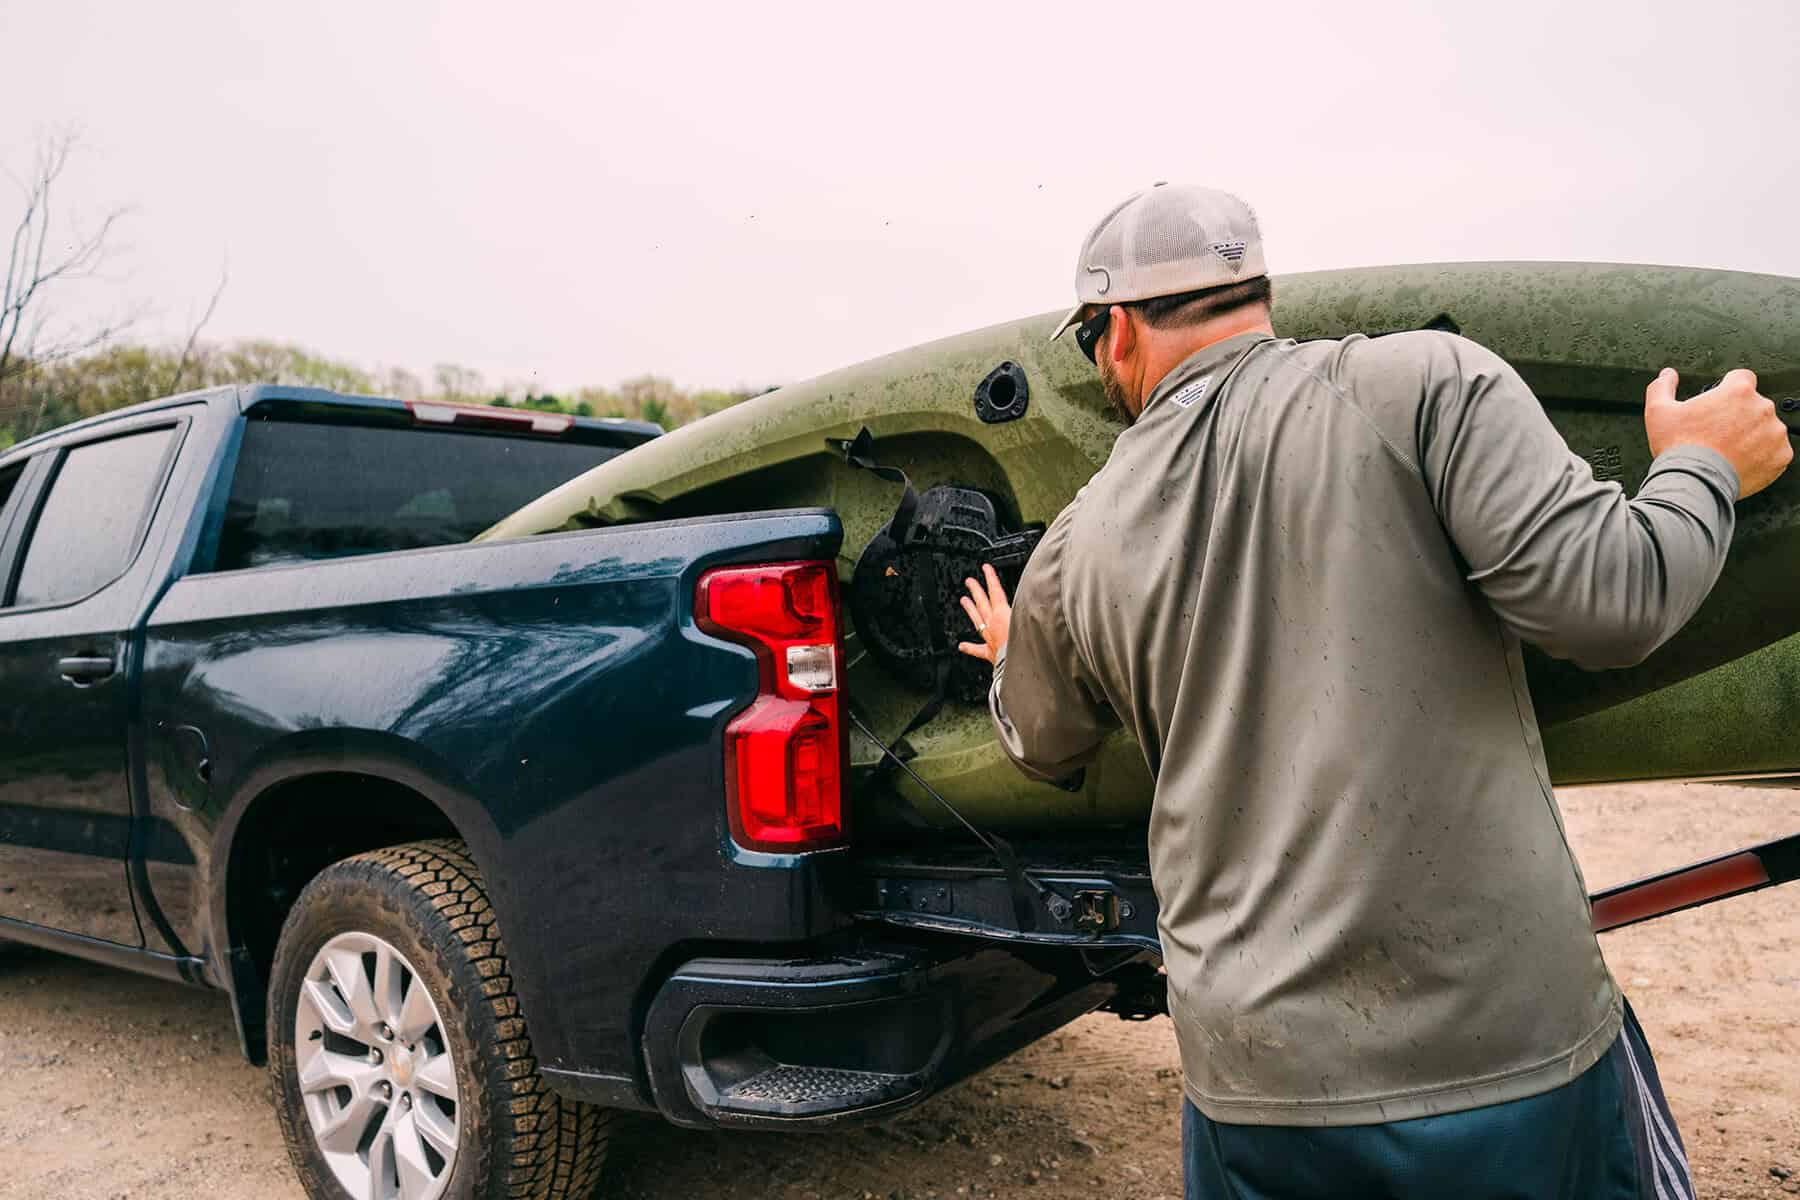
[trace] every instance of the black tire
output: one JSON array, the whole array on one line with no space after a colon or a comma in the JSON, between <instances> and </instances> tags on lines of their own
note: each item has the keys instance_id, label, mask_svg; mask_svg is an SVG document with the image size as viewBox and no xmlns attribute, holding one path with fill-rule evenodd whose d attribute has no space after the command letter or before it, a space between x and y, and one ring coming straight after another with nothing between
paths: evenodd
<instances>
[{"instance_id":1,"label":"black tire","mask_svg":"<svg viewBox=\"0 0 1800 1200\"><path fill-rule=\"evenodd\" d=\"M455 1111L457 1143L441 1194L448 1200L561 1200L592 1195L603 1165L612 1113L560 1097L543 1081L514 989L502 937L479 872L460 841L434 839L372 851L337 862L306 884L284 924L271 973L267 1005L271 1088L291 1161L309 1198L338 1200L348 1195L317 1142L300 1088L295 1040L302 984L315 957L330 940L351 931L380 938L398 950L435 1003L457 1081Z\"/></svg>"}]
</instances>

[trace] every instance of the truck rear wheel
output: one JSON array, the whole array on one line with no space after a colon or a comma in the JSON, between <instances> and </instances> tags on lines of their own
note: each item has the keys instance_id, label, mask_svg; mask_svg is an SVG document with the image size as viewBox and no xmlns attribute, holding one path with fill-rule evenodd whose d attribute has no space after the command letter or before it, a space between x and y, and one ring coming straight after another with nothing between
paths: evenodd
<instances>
[{"instance_id":1,"label":"truck rear wheel","mask_svg":"<svg viewBox=\"0 0 1800 1200\"><path fill-rule=\"evenodd\" d=\"M556 1096L541 1076L512 984L502 937L478 871L461 842L438 839L362 853L332 865L306 884L283 926L271 974L268 1016L272 1089L290 1158L309 1197L397 1200L498 1200L511 1197L575 1198L592 1193L604 1158L610 1113Z\"/></svg>"}]
</instances>

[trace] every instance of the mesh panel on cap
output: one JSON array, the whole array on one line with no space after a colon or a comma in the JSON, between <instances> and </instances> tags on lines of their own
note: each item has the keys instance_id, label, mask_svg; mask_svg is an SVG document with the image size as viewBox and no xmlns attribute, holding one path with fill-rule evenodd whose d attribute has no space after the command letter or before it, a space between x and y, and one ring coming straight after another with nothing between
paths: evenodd
<instances>
[{"instance_id":1,"label":"mesh panel on cap","mask_svg":"<svg viewBox=\"0 0 1800 1200\"><path fill-rule=\"evenodd\" d=\"M1101 218L1094 228L1092 240L1096 241L1123 211L1139 198L1142 193L1136 193L1120 203Z\"/></svg>"},{"instance_id":2,"label":"mesh panel on cap","mask_svg":"<svg viewBox=\"0 0 1800 1200\"><path fill-rule=\"evenodd\" d=\"M1124 268L1123 222L1116 222L1099 231L1086 259L1083 268L1098 267L1105 268L1116 276L1122 273Z\"/></svg>"},{"instance_id":3,"label":"mesh panel on cap","mask_svg":"<svg viewBox=\"0 0 1800 1200\"><path fill-rule=\"evenodd\" d=\"M1131 252L1134 264L1143 265L1158 264L1197 258L1207 251L1206 234L1191 214L1174 204L1162 203L1148 206L1136 224Z\"/></svg>"},{"instance_id":4,"label":"mesh panel on cap","mask_svg":"<svg viewBox=\"0 0 1800 1200\"><path fill-rule=\"evenodd\" d=\"M1135 194L1106 214L1096 226L1082 259L1080 276L1086 276L1088 266L1104 268L1115 276L1122 274L1125 266L1123 238L1125 222L1116 218L1138 198ZM1078 290L1083 280L1078 276Z\"/></svg>"}]
</instances>

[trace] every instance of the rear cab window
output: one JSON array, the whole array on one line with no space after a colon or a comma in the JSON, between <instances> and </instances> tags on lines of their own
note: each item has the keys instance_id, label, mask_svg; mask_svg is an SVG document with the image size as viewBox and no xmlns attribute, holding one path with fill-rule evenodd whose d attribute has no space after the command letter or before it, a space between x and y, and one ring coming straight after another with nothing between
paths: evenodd
<instances>
[{"instance_id":1,"label":"rear cab window","mask_svg":"<svg viewBox=\"0 0 1800 1200\"><path fill-rule=\"evenodd\" d=\"M467 541L536 497L623 452L620 446L556 438L253 416L245 427L212 569L222 571L453 544Z\"/></svg>"},{"instance_id":2,"label":"rear cab window","mask_svg":"<svg viewBox=\"0 0 1800 1200\"><path fill-rule=\"evenodd\" d=\"M123 575L135 555L156 497L165 477L178 430L165 426L78 444L63 451L27 535L7 607L18 608L73 603L96 592ZM0 492L18 484L0 476Z\"/></svg>"}]
</instances>

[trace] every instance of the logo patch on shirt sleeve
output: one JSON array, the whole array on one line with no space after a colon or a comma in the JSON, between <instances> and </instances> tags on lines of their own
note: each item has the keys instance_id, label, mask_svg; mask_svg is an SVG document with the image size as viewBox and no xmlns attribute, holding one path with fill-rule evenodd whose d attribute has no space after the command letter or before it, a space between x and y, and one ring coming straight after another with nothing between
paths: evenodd
<instances>
[{"instance_id":1,"label":"logo patch on shirt sleeve","mask_svg":"<svg viewBox=\"0 0 1800 1200\"><path fill-rule=\"evenodd\" d=\"M1209 374L1201 377L1185 385L1172 394L1170 398L1175 405L1182 408L1188 408L1201 401L1208 394L1213 377Z\"/></svg>"}]
</instances>

